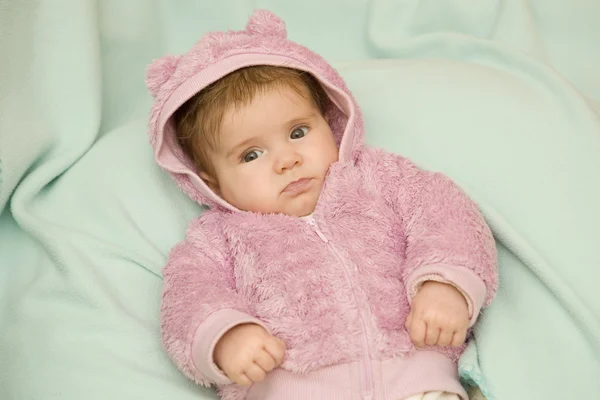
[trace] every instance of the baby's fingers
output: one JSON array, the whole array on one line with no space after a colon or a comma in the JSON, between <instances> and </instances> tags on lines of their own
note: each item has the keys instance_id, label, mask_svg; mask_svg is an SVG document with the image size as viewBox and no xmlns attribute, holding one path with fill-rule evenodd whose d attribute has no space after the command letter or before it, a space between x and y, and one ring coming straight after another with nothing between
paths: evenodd
<instances>
[{"instance_id":1,"label":"baby's fingers","mask_svg":"<svg viewBox=\"0 0 600 400\"><path fill-rule=\"evenodd\" d=\"M451 345L454 347L459 347L464 344L464 343L466 339L466 334L467 330L465 329L460 329L455 332L452 340Z\"/></svg>"},{"instance_id":2,"label":"baby's fingers","mask_svg":"<svg viewBox=\"0 0 600 400\"><path fill-rule=\"evenodd\" d=\"M234 376L233 375L230 379L237 384L244 386L249 386L253 383L252 382L243 372L242 374Z\"/></svg>"},{"instance_id":3,"label":"baby's fingers","mask_svg":"<svg viewBox=\"0 0 600 400\"><path fill-rule=\"evenodd\" d=\"M446 329L442 329L439 336L438 342L438 346L450 346L453 340L454 335L454 331L452 330Z\"/></svg>"},{"instance_id":4,"label":"baby's fingers","mask_svg":"<svg viewBox=\"0 0 600 400\"><path fill-rule=\"evenodd\" d=\"M272 357L270 353L265 350L261 352L255 357L254 362L260 366L265 372L268 372L272 370L276 367L276 360Z\"/></svg>"},{"instance_id":5,"label":"baby's fingers","mask_svg":"<svg viewBox=\"0 0 600 400\"><path fill-rule=\"evenodd\" d=\"M415 346L420 347L425 347L425 342L426 332L427 328L425 323L422 319L414 318L413 317L409 330L410 337Z\"/></svg>"},{"instance_id":6,"label":"baby's fingers","mask_svg":"<svg viewBox=\"0 0 600 400\"><path fill-rule=\"evenodd\" d=\"M280 339L275 337L271 337L265 344L265 349L271 356L275 363L275 367L279 366L282 362L285 354L285 346L284 342Z\"/></svg>"},{"instance_id":7,"label":"baby's fingers","mask_svg":"<svg viewBox=\"0 0 600 400\"><path fill-rule=\"evenodd\" d=\"M427 345L432 346L437 345L440 334L440 329L436 326L431 324L427 324L427 329L425 337L425 344Z\"/></svg>"},{"instance_id":8,"label":"baby's fingers","mask_svg":"<svg viewBox=\"0 0 600 400\"><path fill-rule=\"evenodd\" d=\"M255 363L253 363L245 370L245 374L251 381L256 383L261 381L265 378L266 374L266 373L260 366Z\"/></svg>"},{"instance_id":9,"label":"baby's fingers","mask_svg":"<svg viewBox=\"0 0 600 400\"><path fill-rule=\"evenodd\" d=\"M412 322L412 317L413 315L412 310L408 315L405 322L405 328L409 331L411 330Z\"/></svg>"}]
</instances>

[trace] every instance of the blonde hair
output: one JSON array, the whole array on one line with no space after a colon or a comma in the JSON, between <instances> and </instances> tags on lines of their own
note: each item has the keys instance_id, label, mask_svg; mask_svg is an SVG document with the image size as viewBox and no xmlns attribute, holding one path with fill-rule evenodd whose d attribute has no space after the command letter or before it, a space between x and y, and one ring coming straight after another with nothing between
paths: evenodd
<instances>
[{"instance_id":1,"label":"blonde hair","mask_svg":"<svg viewBox=\"0 0 600 400\"><path fill-rule=\"evenodd\" d=\"M204 172L210 176L215 177L214 167L210 163L209 152L217 149L219 145L219 134L223 117L226 111L232 106L236 107L248 105L257 93L265 91L269 89L287 87L291 88L305 98L307 91L312 102L324 116L328 103L328 98L322 87L314 77L308 73L291 68L261 65L242 68L231 73L206 87L185 103L174 113L174 117L177 140L184 153L190 158L198 171Z\"/></svg>"}]
</instances>

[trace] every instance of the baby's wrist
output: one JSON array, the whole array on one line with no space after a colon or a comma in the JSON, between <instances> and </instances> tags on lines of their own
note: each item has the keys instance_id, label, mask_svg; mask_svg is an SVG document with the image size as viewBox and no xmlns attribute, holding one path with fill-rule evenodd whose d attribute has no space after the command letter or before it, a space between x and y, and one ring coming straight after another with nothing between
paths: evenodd
<instances>
[{"instance_id":1,"label":"baby's wrist","mask_svg":"<svg viewBox=\"0 0 600 400\"><path fill-rule=\"evenodd\" d=\"M420 288L421 289L426 285L433 288L437 287L446 289L447 288L452 288L464 301L466 306L471 314L471 305L468 296L459 288L455 285L450 282L445 282L433 280L428 280L423 283Z\"/></svg>"}]
</instances>

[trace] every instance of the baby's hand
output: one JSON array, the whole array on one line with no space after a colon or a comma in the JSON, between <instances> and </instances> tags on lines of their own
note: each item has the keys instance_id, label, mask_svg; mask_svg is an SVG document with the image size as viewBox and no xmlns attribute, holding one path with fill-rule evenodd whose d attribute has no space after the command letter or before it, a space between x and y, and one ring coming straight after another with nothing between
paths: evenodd
<instances>
[{"instance_id":1,"label":"baby's hand","mask_svg":"<svg viewBox=\"0 0 600 400\"><path fill-rule=\"evenodd\" d=\"M452 346L457 347L463 344L466 338L466 333L469 326L469 314L467 302L461 292L451 285L433 281L427 281L421 287L419 291L412 300L412 306L405 325L415 346L419 347L430 346Z\"/></svg>"},{"instance_id":2,"label":"baby's hand","mask_svg":"<svg viewBox=\"0 0 600 400\"><path fill-rule=\"evenodd\" d=\"M215 346L214 359L218 367L235 383L246 386L262 381L268 372L279 366L282 362L285 350L284 342L271 335L261 326L254 324L243 324L234 327L225 333Z\"/></svg>"}]
</instances>

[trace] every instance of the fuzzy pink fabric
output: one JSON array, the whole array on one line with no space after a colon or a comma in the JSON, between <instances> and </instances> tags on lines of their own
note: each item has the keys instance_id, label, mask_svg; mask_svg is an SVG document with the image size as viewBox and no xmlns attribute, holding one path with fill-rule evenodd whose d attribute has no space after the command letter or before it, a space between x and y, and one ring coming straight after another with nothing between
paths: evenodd
<instances>
[{"instance_id":1,"label":"fuzzy pink fabric","mask_svg":"<svg viewBox=\"0 0 600 400\"><path fill-rule=\"evenodd\" d=\"M190 223L185 239L172 250L165 268L161 323L164 346L174 361L185 374L199 384L218 384L223 399L238 400L247 396L247 390L231 384L212 362L212 348L224 332L237 323L258 322L286 342L287 350L282 369L291 373L313 374L326 368L365 365L365 356L374 361L371 365L394 365L393 360L408 360L401 365L419 365L427 367L427 377L416 379L416 375L393 370L385 372L394 379L373 375L376 392L412 395L416 389L452 391L457 387L455 366L434 361L435 356L422 356L418 364L409 362L416 353L404 326L412 294L425 279L435 278L455 285L468 299L475 320L480 309L491 301L497 290L496 251L493 237L476 206L454 183L441 174L423 171L401 156L363 146L363 125L358 106L341 78L327 62L309 50L286 39L284 22L269 12L259 11L253 15L244 31L206 34L186 55L159 59L148 69L148 86L155 98L150 120L150 136L157 161L191 198L212 208ZM318 226L318 231L304 219L282 215L263 215L235 210L200 181L174 140L170 117L174 110L198 90L236 68L263 63L290 65L316 75L332 100L328 112L340 150L340 161L331 166L320 198L312 217ZM428 353L446 355L442 359L456 361L464 349L441 349ZM353 393L365 389L354 380ZM403 390L399 391L384 387L392 382ZM262 399L293 397L262 395Z\"/></svg>"}]
</instances>

